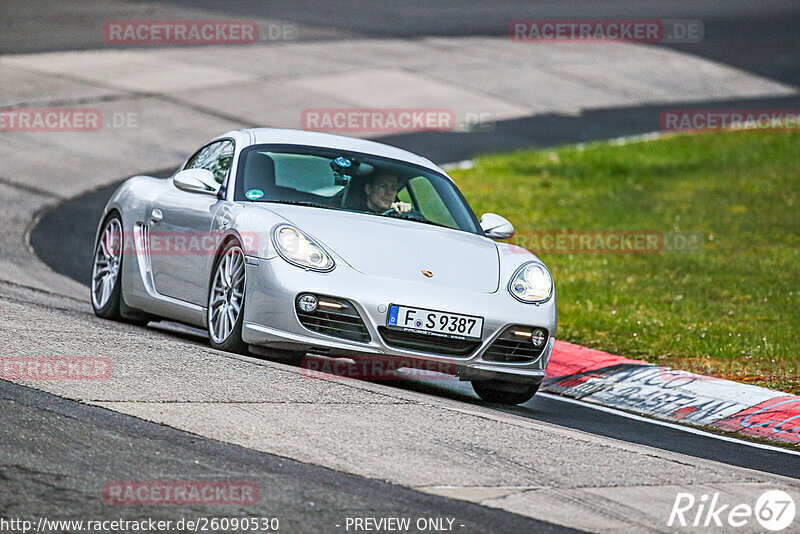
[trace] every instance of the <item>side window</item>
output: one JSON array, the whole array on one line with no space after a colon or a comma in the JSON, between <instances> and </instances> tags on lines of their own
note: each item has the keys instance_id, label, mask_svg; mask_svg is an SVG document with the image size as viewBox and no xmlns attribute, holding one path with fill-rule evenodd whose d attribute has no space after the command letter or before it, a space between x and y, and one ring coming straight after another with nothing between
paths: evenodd
<instances>
[{"instance_id":1,"label":"side window","mask_svg":"<svg viewBox=\"0 0 800 534\"><path fill-rule=\"evenodd\" d=\"M234 145L232 141L228 140L223 140L211 144L198 151L186 164L185 169L202 168L210 171L215 175L215 179L219 184L223 183L230 169L233 159Z\"/></svg>"},{"instance_id":2,"label":"side window","mask_svg":"<svg viewBox=\"0 0 800 534\"><path fill-rule=\"evenodd\" d=\"M410 189L409 200L398 197L402 200L409 202L412 195L416 199L419 210L426 219L449 227L456 228L458 227L452 215L439 194L436 190L431 182L425 177L419 176L408 180L407 188Z\"/></svg>"},{"instance_id":3,"label":"side window","mask_svg":"<svg viewBox=\"0 0 800 534\"><path fill-rule=\"evenodd\" d=\"M332 171L329 158L306 155L269 153L274 162L275 185L279 187L285 187L302 192L314 194L319 196L332 197L344 189L344 185L336 185Z\"/></svg>"},{"instance_id":4,"label":"side window","mask_svg":"<svg viewBox=\"0 0 800 534\"><path fill-rule=\"evenodd\" d=\"M397 198L400 201L408 203L413 205L414 203L411 197L407 186L405 186L398 191Z\"/></svg>"}]
</instances>

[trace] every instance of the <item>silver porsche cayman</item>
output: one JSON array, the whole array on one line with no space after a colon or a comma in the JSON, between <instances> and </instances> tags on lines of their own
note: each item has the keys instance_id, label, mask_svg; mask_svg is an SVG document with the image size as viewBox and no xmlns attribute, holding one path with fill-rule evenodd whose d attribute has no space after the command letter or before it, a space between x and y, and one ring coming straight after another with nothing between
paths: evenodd
<instances>
[{"instance_id":1,"label":"silver porsche cayman","mask_svg":"<svg viewBox=\"0 0 800 534\"><path fill-rule=\"evenodd\" d=\"M540 386L553 345L557 321L554 285L547 267L529 251L501 241L513 236L513 226L499 215L487 213L478 220L452 180L443 170L419 155L375 142L325 134L281 129L252 129L228 132L206 143L168 180L141 175L126 180L109 199L98 227L92 271L91 302L98 317L135 322L171 320L206 329L212 346L220 350L365 361L390 361L403 369L417 366L469 380L477 394L486 401L510 404L527 402Z\"/></svg>"}]
</instances>

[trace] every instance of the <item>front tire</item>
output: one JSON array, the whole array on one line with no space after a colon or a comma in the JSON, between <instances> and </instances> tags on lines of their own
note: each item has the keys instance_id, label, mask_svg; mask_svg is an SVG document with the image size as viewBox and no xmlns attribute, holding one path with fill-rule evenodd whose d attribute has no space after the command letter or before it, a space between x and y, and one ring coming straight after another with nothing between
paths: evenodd
<instances>
[{"instance_id":1,"label":"front tire","mask_svg":"<svg viewBox=\"0 0 800 534\"><path fill-rule=\"evenodd\" d=\"M95 248L92 271L91 288L91 300L94 313L100 318L120 321L122 317L120 312L121 300L121 271L123 251L123 235L122 222L119 214L114 213L106 221Z\"/></svg>"},{"instance_id":2,"label":"front tire","mask_svg":"<svg viewBox=\"0 0 800 534\"><path fill-rule=\"evenodd\" d=\"M121 217L118 212L113 212L106 220L95 248L92 271L91 286L91 299L94 312L100 318L128 323L139 326L144 326L150 321L159 319L141 312L126 305L123 296L121 274L125 250L124 241L124 234Z\"/></svg>"},{"instance_id":3,"label":"front tire","mask_svg":"<svg viewBox=\"0 0 800 534\"><path fill-rule=\"evenodd\" d=\"M211 346L216 349L243 354L248 354L248 346L242 339L242 329L244 317L244 297L246 284L245 263L244 252L237 241L229 241L218 254L214 267L209 292L207 311L207 328Z\"/></svg>"},{"instance_id":4,"label":"front tire","mask_svg":"<svg viewBox=\"0 0 800 534\"><path fill-rule=\"evenodd\" d=\"M485 401L491 403L511 405L522 404L530 400L535 395L539 388L541 382L523 384L494 379L489 379L485 380L473 380L471 384L476 394Z\"/></svg>"}]
</instances>

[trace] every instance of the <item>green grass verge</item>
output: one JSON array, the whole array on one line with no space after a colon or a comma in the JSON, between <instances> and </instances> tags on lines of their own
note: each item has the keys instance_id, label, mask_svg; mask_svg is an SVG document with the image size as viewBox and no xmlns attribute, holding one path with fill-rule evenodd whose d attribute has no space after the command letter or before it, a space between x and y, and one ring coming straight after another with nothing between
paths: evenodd
<instances>
[{"instance_id":1,"label":"green grass verge","mask_svg":"<svg viewBox=\"0 0 800 534\"><path fill-rule=\"evenodd\" d=\"M555 254L534 250L551 269L556 283L559 313L559 338L595 348L664 365L749 382L800 394L800 144L800 134L778 133L715 133L684 135L624 144L607 143L479 157L472 168L450 172L477 213L497 212L514 222L518 235L509 242L530 245L529 232L582 231L629 231L698 232L703 240L693 252L664 251L644 254Z\"/></svg>"}]
</instances>

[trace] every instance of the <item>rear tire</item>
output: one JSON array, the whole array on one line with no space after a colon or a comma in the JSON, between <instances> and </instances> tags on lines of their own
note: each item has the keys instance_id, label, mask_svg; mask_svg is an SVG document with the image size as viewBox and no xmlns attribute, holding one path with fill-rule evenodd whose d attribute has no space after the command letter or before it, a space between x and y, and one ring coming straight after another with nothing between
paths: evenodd
<instances>
[{"instance_id":1,"label":"rear tire","mask_svg":"<svg viewBox=\"0 0 800 534\"><path fill-rule=\"evenodd\" d=\"M214 264L207 305L207 329L211 346L215 349L242 354L248 354L248 346L242 339L242 331L244 315L244 301L246 281L244 252L238 242L231 240L220 251Z\"/></svg>"},{"instance_id":2,"label":"rear tire","mask_svg":"<svg viewBox=\"0 0 800 534\"><path fill-rule=\"evenodd\" d=\"M495 379L488 379L486 380L473 380L471 384L476 394L486 402L509 405L523 404L533 398L540 386L540 382L526 384L511 382Z\"/></svg>"}]
</instances>

